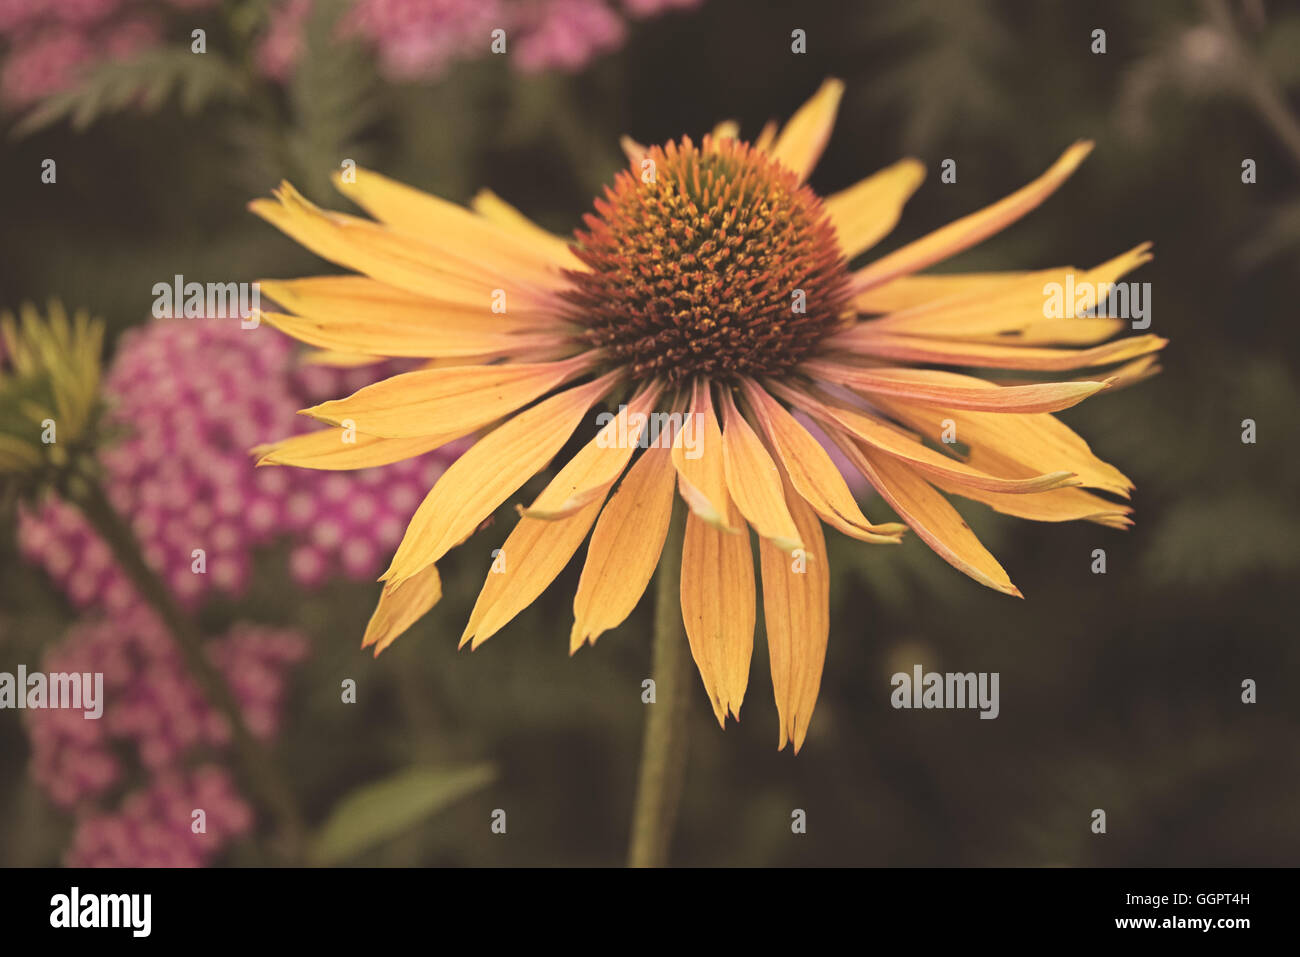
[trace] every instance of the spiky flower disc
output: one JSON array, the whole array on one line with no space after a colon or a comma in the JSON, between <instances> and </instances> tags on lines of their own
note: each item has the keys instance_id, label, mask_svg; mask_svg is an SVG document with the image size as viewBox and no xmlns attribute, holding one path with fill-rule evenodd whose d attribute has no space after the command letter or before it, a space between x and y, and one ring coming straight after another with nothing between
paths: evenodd
<instances>
[{"instance_id":1,"label":"spiky flower disc","mask_svg":"<svg viewBox=\"0 0 1300 957\"><path fill-rule=\"evenodd\" d=\"M714 140L706 134L699 148L688 138L649 149L638 170L621 172L577 233L576 255L589 269L568 271L574 287L563 296L572 306L571 319L587 327L587 340L640 377L658 375L673 382L700 374L722 379L787 374L849 311L849 271L822 201L787 167L737 139Z\"/></svg>"}]
</instances>

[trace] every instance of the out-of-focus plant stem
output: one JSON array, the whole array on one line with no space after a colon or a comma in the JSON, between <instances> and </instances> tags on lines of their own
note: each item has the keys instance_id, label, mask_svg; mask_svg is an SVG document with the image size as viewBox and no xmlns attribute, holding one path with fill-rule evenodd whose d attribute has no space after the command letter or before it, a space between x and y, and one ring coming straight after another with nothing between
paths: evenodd
<instances>
[{"instance_id":1,"label":"out-of-focus plant stem","mask_svg":"<svg viewBox=\"0 0 1300 957\"><path fill-rule=\"evenodd\" d=\"M105 542L142 597L156 611L180 651L188 669L208 703L219 711L230 724L233 745L246 782L275 822L278 830L276 848L283 864L298 864L302 858L304 835L302 819L287 779L282 775L264 746L252 735L244 721L237 701L224 679L205 654L200 634L187 613L179 606L167 586L146 561L134 533L112 505L100 484L94 478L81 474L70 479L67 493Z\"/></svg>"},{"instance_id":2,"label":"out-of-focus plant stem","mask_svg":"<svg viewBox=\"0 0 1300 957\"><path fill-rule=\"evenodd\" d=\"M641 758L631 831L628 864L634 867L657 867L666 865L683 785L687 751L687 719L691 662L680 606L680 567L686 513L680 501L676 503L657 572L653 657L655 702L645 706L649 709Z\"/></svg>"}]
</instances>

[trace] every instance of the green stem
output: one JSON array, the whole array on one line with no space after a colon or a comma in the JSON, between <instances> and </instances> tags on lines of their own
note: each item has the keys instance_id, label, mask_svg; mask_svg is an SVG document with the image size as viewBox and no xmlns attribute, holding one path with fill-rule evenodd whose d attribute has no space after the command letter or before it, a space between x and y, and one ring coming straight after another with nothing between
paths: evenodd
<instances>
[{"instance_id":1,"label":"green stem","mask_svg":"<svg viewBox=\"0 0 1300 957\"><path fill-rule=\"evenodd\" d=\"M676 503L657 572L653 665L655 702L649 705L630 840L628 864L634 867L658 867L666 864L683 785L687 751L687 720L691 673L689 650L684 630L680 601L680 573L685 514L681 501Z\"/></svg>"},{"instance_id":2,"label":"green stem","mask_svg":"<svg viewBox=\"0 0 1300 957\"><path fill-rule=\"evenodd\" d=\"M292 791L262 744L248 730L237 701L224 679L205 654L200 634L188 615L182 610L167 587L145 560L133 531L111 504L100 485L93 479L82 476L72 482L71 497L106 543L138 591L157 613L176 644L191 675L198 685L206 701L223 714L231 728L233 745L247 784L276 821L278 829L278 849L286 864L301 860L304 830Z\"/></svg>"}]
</instances>

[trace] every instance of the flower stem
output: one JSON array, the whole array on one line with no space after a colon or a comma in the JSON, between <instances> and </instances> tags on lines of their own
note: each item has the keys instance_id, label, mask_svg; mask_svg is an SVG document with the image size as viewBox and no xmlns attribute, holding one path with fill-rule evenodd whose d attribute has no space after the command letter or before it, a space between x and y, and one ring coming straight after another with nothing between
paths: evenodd
<instances>
[{"instance_id":1,"label":"flower stem","mask_svg":"<svg viewBox=\"0 0 1300 957\"><path fill-rule=\"evenodd\" d=\"M244 721L238 703L225 680L205 654L201 637L192 620L178 604L169 589L145 560L133 531L115 509L97 481L82 474L71 482L70 496L106 543L140 594L157 613L176 644L190 673L208 703L222 713L231 728L233 745L247 783L273 817L278 827L278 852L286 864L301 861L304 831L301 817L291 789L261 742L252 735Z\"/></svg>"},{"instance_id":2,"label":"flower stem","mask_svg":"<svg viewBox=\"0 0 1300 957\"><path fill-rule=\"evenodd\" d=\"M690 675L689 653L680 608L680 567L686 510L677 501L657 571L653 664L655 700L649 707L639 773L638 788L634 808L628 862L632 867L658 867L666 864L683 784L687 750L687 722Z\"/></svg>"}]
</instances>

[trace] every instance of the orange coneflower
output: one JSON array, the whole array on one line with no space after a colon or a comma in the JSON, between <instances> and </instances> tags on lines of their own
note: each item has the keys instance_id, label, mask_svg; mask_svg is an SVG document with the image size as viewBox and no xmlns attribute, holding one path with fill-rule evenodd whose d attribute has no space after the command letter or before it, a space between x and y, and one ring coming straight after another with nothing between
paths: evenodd
<instances>
[{"instance_id":1,"label":"orange coneflower","mask_svg":"<svg viewBox=\"0 0 1300 957\"><path fill-rule=\"evenodd\" d=\"M479 193L468 210L359 169L336 185L378 221L319 210L286 185L251 209L316 253L361 275L262 283L262 291L288 311L265 318L306 343L339 353L438 360L306 411L333 428L262 449L261 463L352 469L392 462L491 427L441 478L418 509L392 561L363 644L381 651L440 597L437 562L552 460L600 402L620 398L619 412L557 474L522 516L504 545L505 565L489 574L460 642L477 647L537 598L594 529L575 600L572 651L622 622L640 599L660 558L677 490L689 507L681 563L681 605L691 649L718 721L739 711L748 681L757 600L749 528L757 532L780 744L802 745L817 696L827 641L829 577L821 522L864 542L897 542L905 526L868 521L826 451L791 414L797 409L817 422L911 528L957 569L1002 593L1021 594L942 493L974 499L1005 513L1043 521L1088 520L1123 528L1130 509L1085 487L1125 497L1133 485L1052 414L1110 386L1148 374L1164 341L1148 334L1104 345L1123 325L1109 318L1044 318L1044 286L1066 278L1108 283L1150 258L1144 245L1082 274L1065 267L1034 272L920 276L919 272L989 237L1038 205L1076 169L1092 145L1076 143L1040 178L1004 199L852 272L848 263L891 230L924 175L919 161L906 159L824 200L804 184L831 132L843 85L829 80L778 134L772 124L751 144L728 122L702 138L647 148L625 139L630 161L569 242L546 233L492 193ZM932 365L1057 372L1122 364L1110 376L999 385ZM654 412L687 413L698 431L641 451L624 437ZM954 433L966 456L942 443Z\"/></svg>"}]
</instances>

